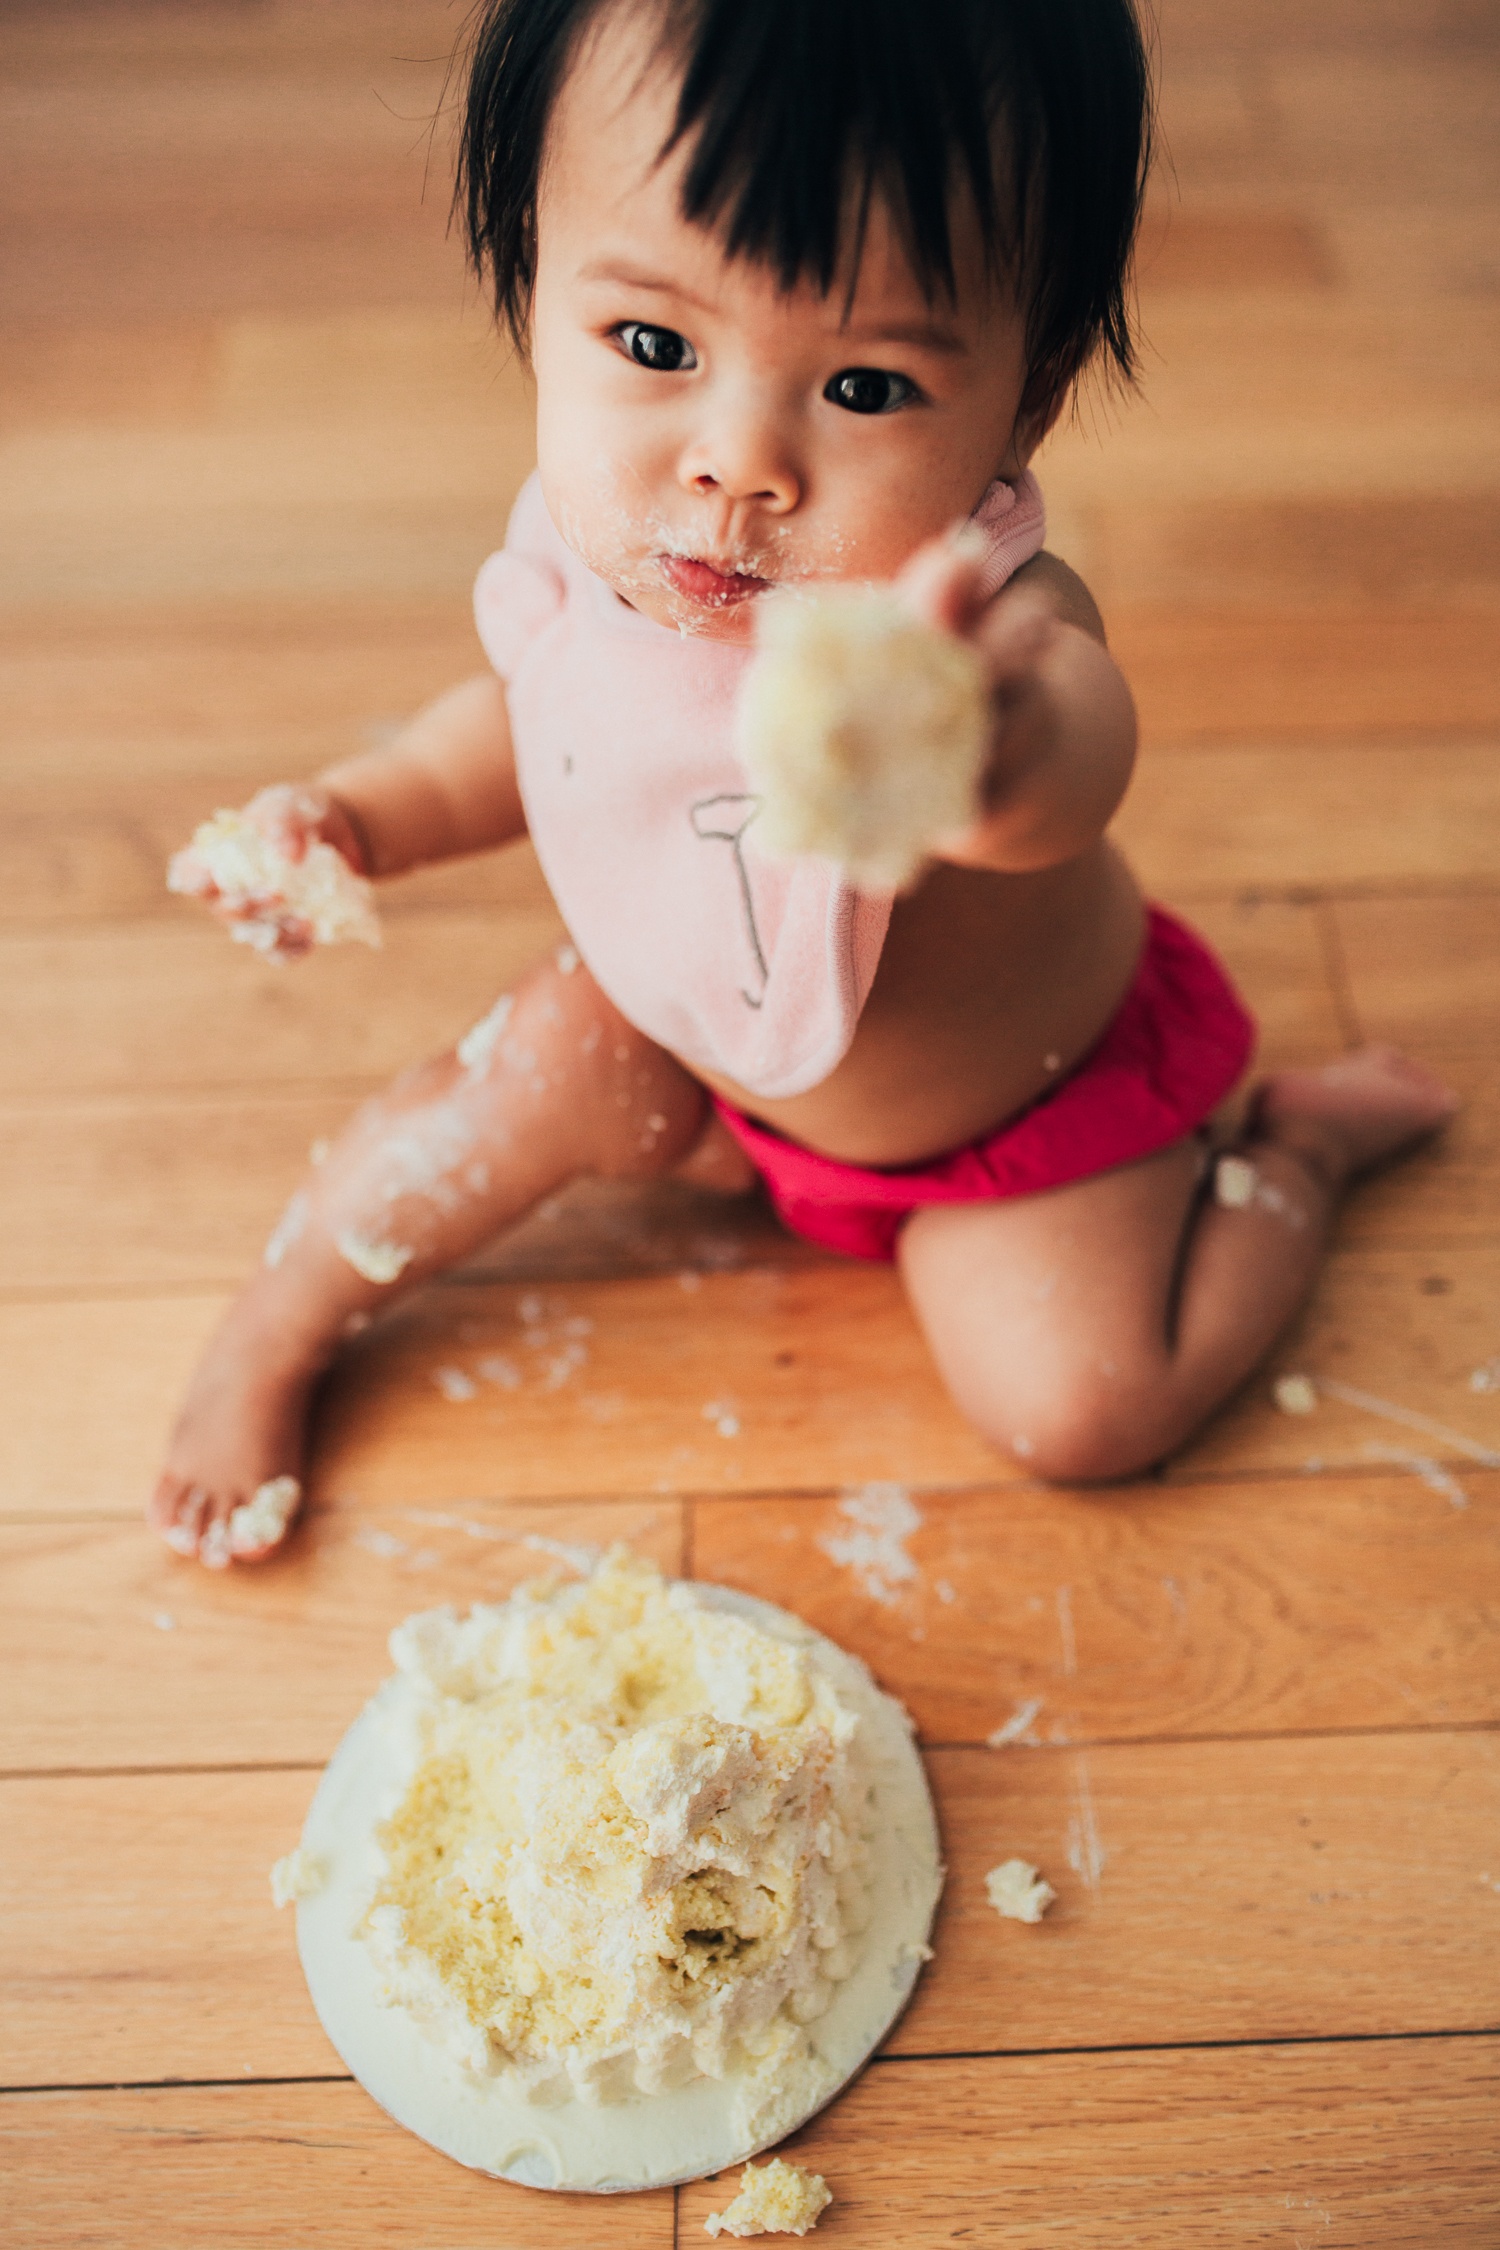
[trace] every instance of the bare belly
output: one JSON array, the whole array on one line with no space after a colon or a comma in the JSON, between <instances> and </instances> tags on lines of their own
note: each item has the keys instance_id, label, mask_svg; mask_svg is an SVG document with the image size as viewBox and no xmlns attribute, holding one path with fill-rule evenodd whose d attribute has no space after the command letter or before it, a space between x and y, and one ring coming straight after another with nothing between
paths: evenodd
<instances>
[{"instance_id":1,"label":"bare belly","mask_svg":"<svg viewBox=\"0 0 1500 2250\"><path fill-rule=\"evenodd\" d=\"M918 1162L971 1140L1041 1095L1087 1053L1120 1005L1135 974L1144 928L1144 908L1134 879L1112 846L1102 843L1066 866L1015 877L937 866L913 895L896 903L879 969L849 1052L828 1079L801 1096L768 1102L720 1076L706 1079L727 1101L804 1145L843 1162L882 1166Z\"/></svg>"}]
</instances>

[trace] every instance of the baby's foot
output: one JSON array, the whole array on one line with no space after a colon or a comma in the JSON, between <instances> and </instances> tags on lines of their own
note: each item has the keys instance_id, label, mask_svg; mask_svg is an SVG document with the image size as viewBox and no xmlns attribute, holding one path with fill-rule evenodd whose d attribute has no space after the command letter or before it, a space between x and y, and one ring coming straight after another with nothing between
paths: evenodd
<instances>
[{"instance_id":1,"label":"baby's foot","mask_svg":"<svg viewBox=\"0 0 1500 2250\"><path fill-rule=\"evenodd\" d=\"M168 1460L147 1509L147 1519L176 1553L196 1557L212 1569L264 1557L282 1542L301 1501L300 1475L308 1399L320 1365L303 1361L289 1363L235 1307L199 1363L169 1446Z\"/></svg>"},{"instance_id":2,"label":"baby's foot","mask_svg":"<svg viewBox=\"0 0 1500 2250\"><path fill-rule=\"evenodd\" d=\"M1288 1070L1271 1076L1252 1098L1247 1137L1284 1147L1312 1164L1334 1188L1444 1125L1458 1107L1458 1096L1436 1076L1389 1045L1373 1045L1358 1049L1316 1070Z\"/></svg>"}]
</instances>

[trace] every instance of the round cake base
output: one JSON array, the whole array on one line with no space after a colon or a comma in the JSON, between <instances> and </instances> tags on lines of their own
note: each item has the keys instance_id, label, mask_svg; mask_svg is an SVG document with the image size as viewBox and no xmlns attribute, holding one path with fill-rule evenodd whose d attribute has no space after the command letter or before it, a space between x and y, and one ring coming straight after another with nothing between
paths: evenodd
<instances>
[{"instance_id":1,"label":"round cake base","mask_svg":"<svg viewBox=\"0 0 1500 2250\"><path fill-rule=\"evenodd\" d=\"M297 1904L298 1945L310 1992L323 2027L356 2079L397 2122L462 2164L520 2185L568 2191L621 2192L678 2184L740 2163L778 2142L833 2098L869 2058L907 2001L920 1967L942 1880L935 1820L922 1762L904 1710L877 1688L863 1664L787 1612L734 1590L699 1584L692 1589L704 1606L729 1611L798 1648L859 1714L863 1755L871 1786L869 1920L857 1965L807 2034L815 2071L788 2115L776 2115L773 2130L749 2138L733 2121L737 2081L698 2079L678 2089L615 2103L533 2104L463 2069L400 2008L378 2003L378 1968L356 1930L382 1865L375 1835L403 1778L395 1768L388 1717L393 1699L409 1692L400 1677L386 1682L342 1740L318 1787L304 1827L303 1845L326 1866L323 1887Z\"/></svg>"}]
</instances>

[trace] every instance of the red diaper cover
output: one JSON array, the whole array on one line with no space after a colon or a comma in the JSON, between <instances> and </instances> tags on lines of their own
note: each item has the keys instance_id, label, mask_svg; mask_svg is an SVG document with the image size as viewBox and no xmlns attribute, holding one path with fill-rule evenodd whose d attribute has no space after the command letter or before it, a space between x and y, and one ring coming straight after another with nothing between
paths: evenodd
<instances>
[{"instance_id":1,"label":"red diaper cover","mask_svg":"<svg viewBox=\"0 0 1500 2250\"><path fill-rule=\"evenodd\" d=\"M841 1163L800 1146L714 1097L716 1111L762 1175L781 1221L804 1238L846 1255L891 1262L902 1223L913 1210L931 1204L976 1202L1038 1193L1129 1163L1165 1147L1199 1127L1240 1078L1254 1044L1254 1024L1222 966L1205 943L1171 915L1153 906L1138 972L1121 1006L1095 1046L1066 1079L988 1135L925 1163L879 1170Z\"/></svg>"}]
</instances>

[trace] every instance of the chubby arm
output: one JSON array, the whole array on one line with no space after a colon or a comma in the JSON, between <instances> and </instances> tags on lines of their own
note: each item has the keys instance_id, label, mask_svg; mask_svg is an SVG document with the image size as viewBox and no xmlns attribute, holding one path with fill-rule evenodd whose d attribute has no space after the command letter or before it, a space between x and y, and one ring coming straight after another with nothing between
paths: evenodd
<instances>
[{"instance_id":1,"label":"chubby arm","mask_svg":"<svg viewBox=\"0 0 1500 2250\"><path fill-rule=\"evenodd\" d=\"M420 865L494 848L525 833L503 684L491 673L461 682L421 710L390 747L337 763L317 777L329 805L318 832L366 875L383 878Z\"/></svg>"},{"instance_id":2,"label":"chubby arm","mask_svg":"<svg viewBox=\"0 0 1500 2250\"><path fill-rule=\"evenodd\" d=\"M934 544L915 555L901 582L906 596L924 619L967 640L979 654L989 678L994 726L980 814L970 826L939 841L935 855L958 864L1009 872L1035 871L1073 858L1101 836L1129 784L1136 748L1135 708L1123 676L1107 652L1099 614L1083 582L1064 564L1044 552L1027 565L988 603L979 592L977 561L948 545Z\"/></svg>"}]
</instances>

